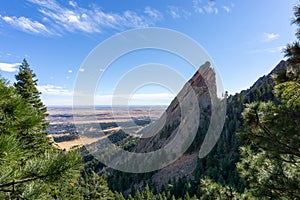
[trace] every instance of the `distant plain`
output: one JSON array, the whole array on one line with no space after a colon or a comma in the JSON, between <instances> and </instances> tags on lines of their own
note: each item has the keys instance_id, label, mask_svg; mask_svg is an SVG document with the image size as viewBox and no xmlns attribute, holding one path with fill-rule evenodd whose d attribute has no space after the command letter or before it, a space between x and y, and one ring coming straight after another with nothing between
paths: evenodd
<instances>
[{"instance_id":1,"label":"distant plain","mask_svg":"<svg viewBox=\"0 0 300 200\"><path fill-rule=\"evenodd\" d=\"M50 124L48 131L50 136L60 148L68 150L75 147L80 147L84 144L90 144L96 142L104 136L83 138L77 133L76 125L87 124L100 124L99 130L107 135L109 135L119 130L126 130L127 133L138 135L139 131L149 124L157 120L165 110L167 106L143 106L121 107L112 108L108 106L99 106L94 109L80 108L73 109L72 107L49 107L47 120Z\"/></svg>"}]
</instances>

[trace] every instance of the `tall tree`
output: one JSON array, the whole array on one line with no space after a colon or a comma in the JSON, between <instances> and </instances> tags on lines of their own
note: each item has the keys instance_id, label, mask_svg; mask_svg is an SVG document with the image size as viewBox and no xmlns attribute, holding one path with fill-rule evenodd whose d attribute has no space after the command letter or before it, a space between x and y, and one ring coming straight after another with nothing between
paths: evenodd
<instances>
[{"instance_id":1,"label":"tall tree","mask_svg":"<svg viewBox=\"0 0 300 200\"><path fill-rule=\"evenodd\" d=\"M36 78L36 74L31 70L28 63L26 59L24 59L22 64L20 65L18 74L15 77L17 81L14 85L17 90L17 91L25 100L27 102L37 109L40 115L42 115L43 119L41 123L41 125L42 129L46 129L48 127L48 123L46 122L45 117L48 115L46 106L44 105L40 98L40 93L37 88L37 83L38 79Z\"/></svg>"},{"instance_id":2,"label":"tall tree","mask_svg":"<svg viewBox=\"0 0 300 200\"><path fill-rule=\"evenodd\" d=\"M69 152L65 152L51 147L49 143L45 142L39 145L41 152L31 146L32 142L37 141L35 135L39 130L41 117L36 109L29 104L19 95L14 87L8 85L4 80L0 80L0 199L59 199L59 197L66 197L69 195L62 193L68 189L62 190L62 186L68 184L75 183L82 165L82 161L78 151L74 150ZM40 143L46 136L40 136Z\"/></svg>"}]
</instances>

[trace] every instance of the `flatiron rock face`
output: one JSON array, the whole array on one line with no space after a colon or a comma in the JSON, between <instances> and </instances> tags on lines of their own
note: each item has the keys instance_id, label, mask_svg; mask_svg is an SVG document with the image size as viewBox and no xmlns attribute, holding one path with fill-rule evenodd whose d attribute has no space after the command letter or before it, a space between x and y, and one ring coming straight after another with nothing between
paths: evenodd
<instances>
[{"instance_id":1,"label":"flatiron rock face","mask_svg":"<svg viewBox=\"0 0 300 200\"><path fill-rule=\"evenodd\" d=\"M210 119L211 98L216 98L216 81L215 72L208 61L200 67L190 80L186 83L178 94L173 100L166 110L162 115L160 119L142 133L143 134L142 138L135 148L135 152L143 153L154 151L163 148L173 140L178 132L180 123L186 123L185 119L182 115L183 106L189 109L191 95L196 96L196 103L199 109L198 111L199 123L196 131L197 133L198 128L202 128L204 122ZM184 154L172 163L155 173L152 178L152 181L158 185L167 184L168 180L174 177L178 178L183 177L191 179L193 178L192 173L196 167L198 151L195 150ZM189 135L189 131L187 131L179 134ZM192 110L187 112L193 112Z\"/></svg>"}]
</instances>

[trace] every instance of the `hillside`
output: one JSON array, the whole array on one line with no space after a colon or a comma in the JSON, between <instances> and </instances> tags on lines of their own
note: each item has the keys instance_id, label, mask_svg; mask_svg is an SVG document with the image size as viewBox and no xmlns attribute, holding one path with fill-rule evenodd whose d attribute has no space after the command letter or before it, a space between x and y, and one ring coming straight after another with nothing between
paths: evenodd
<instances>
[{"instance_id":1,"label":"hillside","mask_svg":"<svg viewBox=\"0 0 300 200\"><path fill-rule=\"evenodd\" d=\"M287 65L286 61L281 61L269 74L260 78L248 89L227 97L227 107L226 118L221 136L212 151L205 157L201 159L198 158L198 153L207 131L209 125L211 114L211 95L208 90L203 77L206 76L210 80L209 85L215 82L214 72L207 63L200 67L201 71L197 71L193 77L188 82L196 93L199 101L200 115L198 130L194 140L190 146L181 157L171 164L160 170L149 173L137 175L114 171L108 182L113 182L117 181L122 182L120 187L112 186L115 190L124 191L133 187L140 188L145 182L155 186L155 190L163 190L169 184L173 184L173 193L176 194L176 187L183 187L187 184L190 184L194 194L198 189L199 179L207 176L216 181L223 184L227 184L237 188L238 191L243 190L243 184L237 173L235 164L239 161L239 143L236 134L242 124L241 114L245 107L245 104L257 101L276 101L272 92L274 82L271 77L273 73L285 70ZM143 138L136 146L134 150L137 152L147 152L156 150L165 146L176 137L178 127L180 123L181 111L178 99L182 99L189 92L185 85L177 96L171 103L160 120L165 122L160 131L155 127L147 133L150 137ZM186 191L181 188L179 196L183 195Z\"/></svg>"}]
</instances>

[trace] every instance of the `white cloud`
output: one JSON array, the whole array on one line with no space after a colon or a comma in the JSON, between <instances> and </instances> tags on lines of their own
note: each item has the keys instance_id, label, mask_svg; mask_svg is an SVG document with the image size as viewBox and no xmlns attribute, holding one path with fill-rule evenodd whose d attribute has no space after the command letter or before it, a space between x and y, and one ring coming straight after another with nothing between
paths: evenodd
<instances>
[{"instance_id":1,"label":"white cloud","mask_svg":"<svg viewBox=\"0 0 300 200\"><path fill-rule=\"evenodd\" d=\"M50 95L57 95L70 96L74 93L73 92L64 88L60 86L57 86L48 84L46 85L37 86L38 90L43 94Z\"/></svg>"},{"instance_id":2,"label":"white cloud","mask_svg":"<svg viewBox=\"0 0 300 200\"><path fill-rule=\"evenodd\" d=\"M193 7L195 12L198 13L202 13L200 14L204 13L204 11L202 7L202 1L200 0L193 0Z\"/></svg>"},{"instance_id":3,"label":"white cloud","mask_svg":"<svg viewBox=\"0 0 300 200\"><path fill-rule=\"evenodd\" d=\"M123 13L123 16L118 16L121 27L119 28L123 29L124 27L135 28L142 28L149 27L147 26L154 24L151 21L145 20L146 19L142 16L133 11L128 10Z\"/></svg>"},{"instance_id":4,"label":"white cloud","mask_svg":"<svg viewBox=\"0 0 300 200\"><path fill-rule=\"evenodd\" d=\"M157 21L162 19L163 17L162 13L155 9L147 6L142 14L131 10L126 10L122 12L106 12L102 9L93 5L88 8L81 7L74 1L68 1L68 5L64 5L55 0L26 0L36 6L37 11L41 13L40 20L33 20L22 16L18 17L14 16L0 16L1 19L15 28L28 33L47 35L57 35L59 36L67 32L99 33L106 29L114 29L120 31L130 28L142 28L154 25Z\"/></svg>"},{"instance_id":5,"label":"white cloud","mask_svg":"<svg viewBox=\"0 0 300 200\"><path fill-rule=\"evenodd\" d=\"M68 2L70 6L67 7L59 3L55 0L27 0L31 3L37 5L37 10L43 15L43 19L47 19L47 22L51 28L55 30L58 35L67 32L75 32L79 31L87 33L98 33L108 28L118 30L124 30L128 28L138 28L147 27L153 25L158 20L162 19L162 14L158 11L150 7L146 7L143 14L137 13L133 11L127 10L121 13L106 12L102 9L95 6L88 9L78 6L75 2L71 1Z\"/></svg>"},{"instance_id":6,"label":"white cloud","mask_svg":"<svg viewBox=\"0 0 300 200\"><path fill-rule=\"evenodd\" d=\"M25 17L7 16L0 16L2 20L16 28L20 30L28 33L39 34L51 35L52 33L45 25L37 21L34 21Z\"/></svg>"},{"instance_id":7,"label":"white cloud","mask_svg":"<svg viewBox=\"0 0 300 200\"><path fill-rule=\"evenodd\" d=\"M277 39L281 36L279 34L271 33L264 33L264 41L272 41Z\"/></svg>"},{"instance_id":8,"label":"white cloud","mask_svg":"<svg viewBox=\"0 0 300 200\"><path fill-rule=\"evenodd\" d=\"M225 12L230 13L235 6L232 2L230 5L225 5L221 7L223 8Z\"/></svg>"},{"instance_id":9,"label":"white cloud","mask_svg":"<svg viewBox=\"0 0 300 200\"><path fill-rule=\"evenodd\" d=\"M184 10L182 10L182 14L185 19L186 19L191 16L191 12Z\"/></svg>"},{"instance_id":10,"label":"white cloud","mask_svg":"<svg viewBox=\"0 0 300 200\"><path fill-rule=\"evenodd\" d=\"M77 3L73 1L69 1L69 5L73 7L76 7L77 5Z\"/></svg>"},{"instance_id":11,"label":"white cloud","mask_svg":"<svg viewBox=\"0 0 300 200\"><path fill-rule=\"evenodd\" d=\"M205 8L203 9L207 12L205 13L212 14L218 14L218 8L215 7L215 2L213 1L209 1L207 5L203 7Z\"/></svg>"},{"instance_id":12,"label":"white cloud","mask_svg":"<svg viewBox=\"0 0 300 200\"><path fill-rule=\"evenodd\" d=\"M167 7L167 13L174 19L178 19L184 17L182 18L188 19L189 16L190 18L191 14L191 13L185 10L175 6L171 5Z\"/></svg>"},{"instance_id":13,"label":"white cloud","mask_svg":"<svg viewBox=\"0 0 300 200\"><path fill-rule=\"evenodd\" d=\"M204 14L204 13L211 14L218 14L218 8L216 6L214 1L207 1L207 3L205 4L203 4L202 0L193 0L193 6L195 13L199 13Z\"/></svg>"},{"instance_id":14,"label":"white cloud","mask_svg":"<svg viewBox=\"0 0 300 200\"><path fill-rule=\"evenodd\" d=\"M68 73L72 73L73 72L70 68L70 70L68 70Z\"/></svg>"},{"instance_id":15,"label":"white cloud","mask_svg":"<svg viewBox=\"0 0 300 200\"><path fill-rule=\"evenodd\" d=\"M10 72L14 72L18 71L18 67L22 64L20 63L0 63L0 70L3 71Z\"/></svg>"},{"instance_id":16,"label":"white cloud","mask_svg":"<svg viewBox=\"0 0 300 200\"><path fill-rule=\"evenodd\" d=\"M155 19L161 19L162 17L162 15L159 11L148 6L148 7L145 8L144 13Z\"/></svg>"},{"instance_id":17,"label":"white cloud","mask_svg":"<svg viewBox=\"0 0 300 200\"><path fill-rule=\"evenodd\" d=\"M167 12L171 15L172 18L177 19L175 18L180 18L179 9L178 7L172 6L168 6Z\"/></svg>"},{"instance_id":18,"label":"white cloud","mask_svg":"<svg viewBox=\"0 0 300 200\"><path fill-rule=\"evenodd\" d=\"M71 32L79 30L85 32L89 33L100 32L100 30L95 24L85 17L85 13L79 14L81 13L76 13L70 10L59 10L56 12L55 10L42 8L42 9L38 10L51 21L56 27L60 32L64 32L64 30Z\"/></svg>"},{"instance_id":19,"label":"white cloud","mask_svg":"<svg viewBox=\"0 0 300 200\"><path fill-rule=\"evenodd\" d=\"M228 13L231 12L231 8L227 6L223 6L222 8Z\"/></svg>"}]
</instances>

